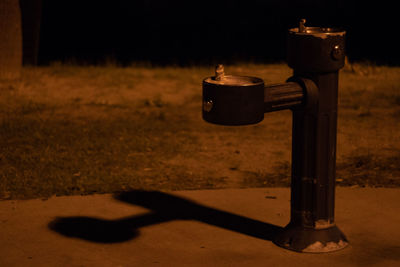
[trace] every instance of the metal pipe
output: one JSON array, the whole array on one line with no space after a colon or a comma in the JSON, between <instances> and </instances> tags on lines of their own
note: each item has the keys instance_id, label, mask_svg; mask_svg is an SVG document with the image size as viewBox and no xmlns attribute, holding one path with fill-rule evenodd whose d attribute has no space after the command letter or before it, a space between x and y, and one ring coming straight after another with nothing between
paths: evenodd
<instances>
[{"instance_id":1,"label":"metal pipe","mask_svg":"<svg viewBox=\"0 0 400 267\"><path fill-rule=\"evenodd\" d=\"M276 111L293 108L302 105L305 96L303 88L299 84L295 82L288 82L286 83L269 85L264 87L264 112L269 112Z\"/></svg>"}]
</instances>

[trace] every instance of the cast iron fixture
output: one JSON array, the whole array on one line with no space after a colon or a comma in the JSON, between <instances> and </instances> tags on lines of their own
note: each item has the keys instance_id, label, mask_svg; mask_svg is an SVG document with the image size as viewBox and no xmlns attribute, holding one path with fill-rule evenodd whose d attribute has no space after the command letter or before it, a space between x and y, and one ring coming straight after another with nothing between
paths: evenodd
<instances>
[{"instance_id":1,"label":"cast iron fixture","mask_svg":"<svg viewBox=\"0 0 400 267\"><path fill-rule=\"evenodd\" d=\"M334 219L336 152L338 86L338 70L344 66L345 31L336 28L306 27L304 18L300 23L298 28L289 29L287 44L287 63L293 70L293 76L288 79L286 83L264 86L264 82L261 78L241 76L225 75L223 65L217 65L215 76L203 79L203 119L208 122L223 125L245 125L258 123L264 119L264 113L286 109L291 109L293 113L292 140L291 218L289 224L274 238L274 243L281 247L300 252L312 252L316 253L336 251L347 246L348 242L344 235L335 224Z\"/></svg>"}]
</instances>

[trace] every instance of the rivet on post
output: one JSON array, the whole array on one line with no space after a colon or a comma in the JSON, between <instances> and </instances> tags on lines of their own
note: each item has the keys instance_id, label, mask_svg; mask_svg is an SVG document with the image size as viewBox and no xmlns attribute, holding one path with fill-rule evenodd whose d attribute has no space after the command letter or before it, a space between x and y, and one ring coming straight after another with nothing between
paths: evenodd
<instances>
[{"instance_id":1,"label":"rivet on post","mask_svg":"<svg viewBox=\"0 0 400 267\"><path fill-rule=\"evenodd\" d=\"M343 54L343 52L340 46L339 45L335 45L332 50L331 55L334 60L338 60L342 58Z\"/></svg>"}]
</instances>

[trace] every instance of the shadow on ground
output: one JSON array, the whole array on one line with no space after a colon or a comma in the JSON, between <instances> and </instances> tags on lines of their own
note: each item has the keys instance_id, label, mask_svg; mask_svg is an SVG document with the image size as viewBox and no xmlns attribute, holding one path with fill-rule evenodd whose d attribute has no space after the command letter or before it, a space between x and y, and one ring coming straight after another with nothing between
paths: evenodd
<instances>
[{"instance_id":1,"label":"shadow on ground","mask_svg":"<svg viewBox=\"0 0 400 267\"><path fill-rule=\"evenodd\" d=\"M117 200L131 204L141 206L151 210L149 213L142 215L137 215L115 220L105 220L100 218L84 217L59 217L48 224L49 228L54 231L64 236L78 238L93 242L104 243L115 243L127 241L133 239L139 235L139 228L175 220L196 220L205 223L257 238L272 241L274 237L282 228L278 226L248 218L227 212L204 206L184 198L157 191L148 191L134 190L132 191L118 194L114 196Z\"/></svg>"}]
</instances>

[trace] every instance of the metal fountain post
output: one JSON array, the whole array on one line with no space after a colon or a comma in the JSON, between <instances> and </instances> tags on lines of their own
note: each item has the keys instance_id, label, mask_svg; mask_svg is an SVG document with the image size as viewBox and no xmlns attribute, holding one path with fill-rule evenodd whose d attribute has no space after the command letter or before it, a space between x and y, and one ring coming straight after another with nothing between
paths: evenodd
<instances>
[{"instance_id":1,"label":"metal fountain post","mask_svg":"<svg viewBox=\"0 0 400 267\"><path fill-rule=\"evenodd\" d=\"M305 27L305 20L301 20L298 28L290 29L288 33L287 48L287 63L293 70L293 76L288 79L286 83L265 86L262 79L253 77L225 75L222 64L217 66L215 76L203 79L203 119L208 122L224 125L241 125L254 124L263 120L264 113L291 108L293 114L292 141L291 215L290 221L283 231L277 234L274 243L281 247L300 252L309 252L318 253L335 251L346 247L348 243L347 239L335 224L334 219L336 152L338 83L338 70L344 66L345 31L333 28Z\"/></svg>"}]
</instances>

